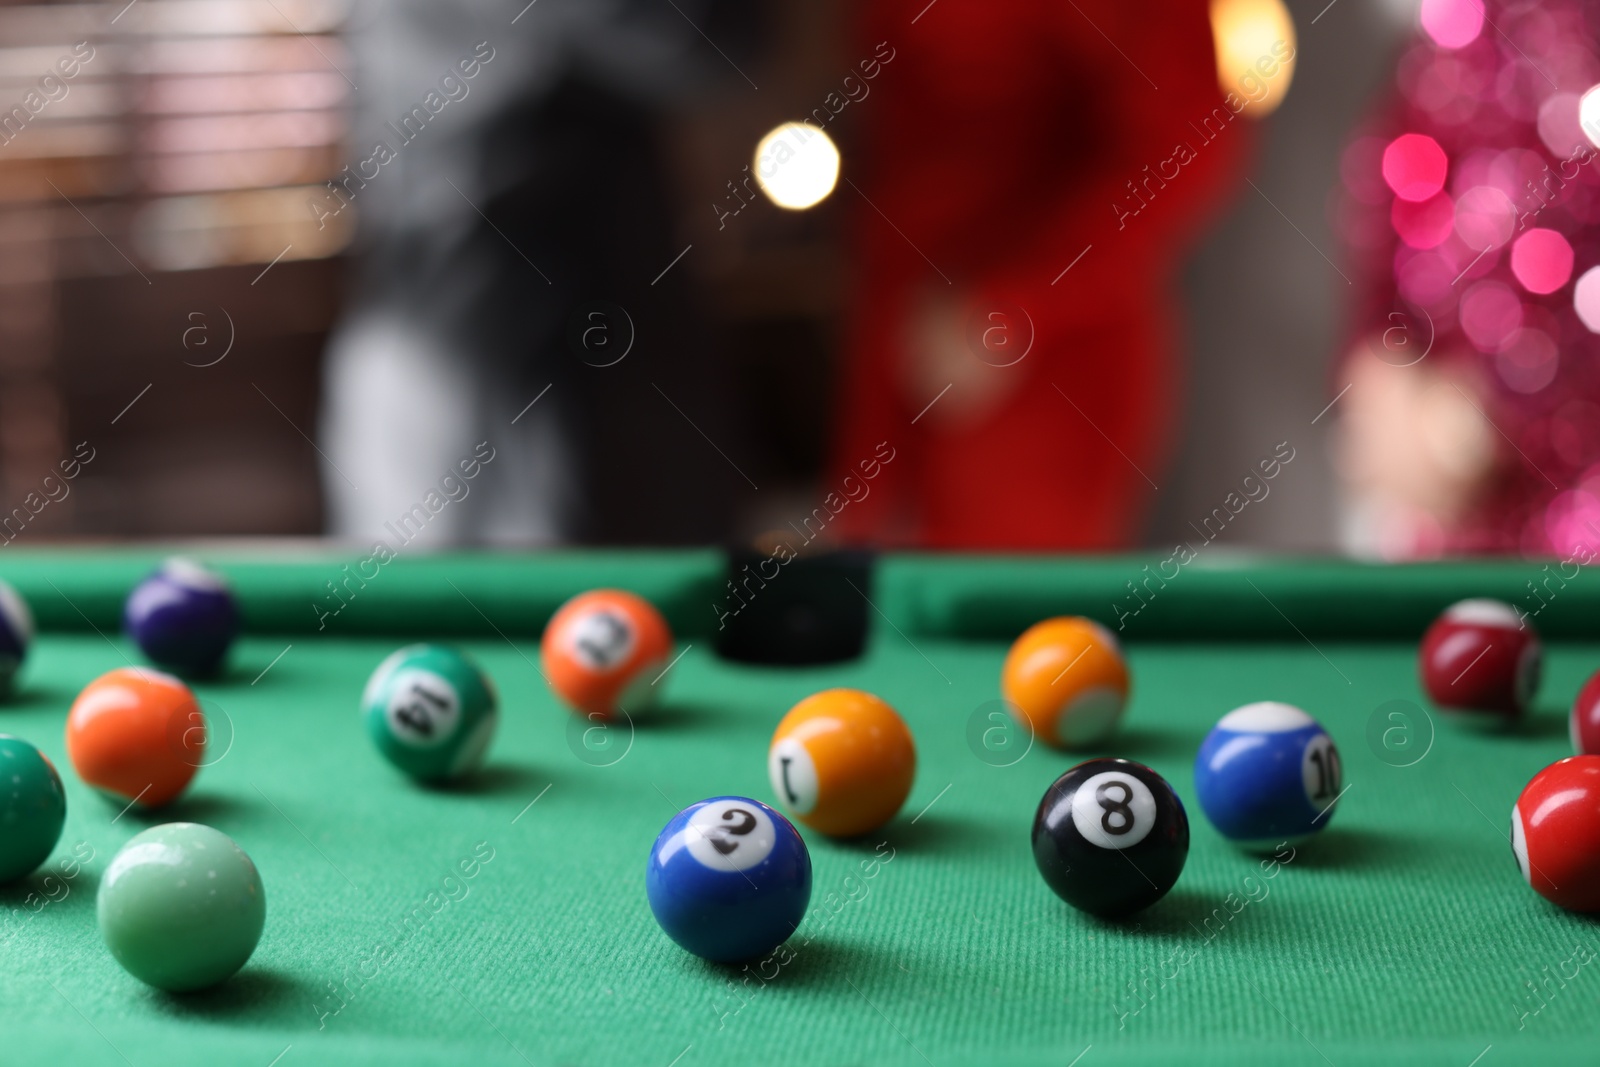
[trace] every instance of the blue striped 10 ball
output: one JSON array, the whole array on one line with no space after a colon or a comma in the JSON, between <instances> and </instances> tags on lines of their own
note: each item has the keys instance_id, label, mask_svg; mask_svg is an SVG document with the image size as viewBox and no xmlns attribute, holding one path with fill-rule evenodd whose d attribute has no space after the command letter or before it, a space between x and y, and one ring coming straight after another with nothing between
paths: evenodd
<instances>
[{"instance_id":1,"label":"blue striped 10 ball","mask_svg":"<svg viewBox=\"0 0 1600 1067\"><path fill-rule=\"evenodd\" d=\"M1305 711L1286 703L1260 702L1243 706L1225 715L1204 740L1195 763L1195 788L1201 808L1220 834L1246 849L1267 848L1303 840L1326 828L1342 786L1341 764L1335 744L1323 727Z\"/></svg>"}]
</instances>

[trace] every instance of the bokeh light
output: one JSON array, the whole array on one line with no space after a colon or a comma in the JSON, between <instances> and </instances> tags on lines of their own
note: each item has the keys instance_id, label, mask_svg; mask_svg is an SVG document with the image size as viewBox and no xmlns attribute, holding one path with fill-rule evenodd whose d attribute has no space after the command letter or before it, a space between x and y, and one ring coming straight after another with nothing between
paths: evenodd
<instances>
[{"instance_id":1,"label":"bokeh light","mask_svg":"<svg viewBox=\"0 0 1600 1067\"><path fill-rule=\"evenodd\" d=\"M1596 85L1586 90L1580 99L1579 112L1579 120L1582 130L1593 145L1600 146L1600 85Z\"/></svg>"},{"instance_id":2,"label":"bokeh light","mask_svg":"<svg viewBox=\"0 0 1600 1067\"><path fill-rule=\"evenodd\" d=\"M1559 494L1549 503L1544 516L1545 532L1554 551L1564 557L1572 557L1581 550L1593 551L1597 539L1594 531L1600 528L1600 500L1584 489L1575 489Z\"/></svg>"},{"instance_id":3,"label":"bokeh light","mask_svg":"<svg viewBox=\"0 0 1600 1067\"><path fill-rule=\"evenodd\" d=\"M1550 419L1549 438L1551 446L1562 461L1573 467L1581 466L1600 453L1600 407L1586 400L1570 400L1561 406Z\"/></svg>"},{"instance_id":4,"label":"bokeh light","mask_svg":"<svg viewBox=\"0 0 1600 1067\"><path fill-rule=\"evenodd\" d=\"M1558 368L1559 354L1554 340L1542 330L1522 327L1513 333L1496 358L1496 369L1504 383L1516 393L1530 394L1540 391L1553 381Z\"/></svg>"},{"instance_id":5,"label":"bokeh light","mask_svg":"<svg viewBox=\"0 0 1600 1067\"><path fill-rule=\"evenodd\" d=\"M1573 93L1556 93L1540 104L1537 121L1537 129L1540 139L1548 150L1559 159L1565 159L1575 154L1577 150L1585 146L1585 134L1580 124L1581 97Z\"/></svg>"},{"instance_id":6,"label":"bokeh light","mask_svg":"<svg viewBox=\"0 0 1600 1067\"><path fill-rule=\"evenodd\" d=\"M1511 269L1520 284L1531 293L1546 294L1561 288L1570 278L1573 267L1574 253L1567 239L1553 229L1535 228L1529 230L1516 240L1511 249Z\"/></svg>"},{"instance_id":7,"label":"bokeh light","mask_svg":"<svg viewBox=\"0 0 1600 1067\"><path fill-rule=\"evenodd\" d=\"M1406 133L1392 141L1383 153L1382 170L1385 181L1397 196L1405 200L1418 202L1427 200L1440 192L1446 179L1448 162L1444 151L1434 139L1423 134Z\"/></svg>"},{"instance_id":8,"label":"bokeh light","mask_svg":"<svg viewBox=\"0 0 1600 1067\"><path fill-rule=\"evenodd\" d=\"M1291 85L1296 48L1296 36L1292 17L1281 0L1212 0L1210 13L1219 82L1223 92L1237 94L1245 103L1243 113L1256 118L1264 117L1278 107Z\"/></svg>"},{"instance_id":9,"label":"bokeh light","mask_svg":"<svg viewBox=\"0 0 1600 1067\"><path fill-rule=\"evenodd\" d=\"M1600 267L1591 267L1578 280L1575 287L1573 301L1576 314L1591 333L1600 333Z\"/></svg>"},{"instance_id":10,"label":"bokeh light","mask_svg":"<svg viewBox=\"0 0 1600 1067\"><path fill-rule=\"evenodd\" d=\"M1507 194L1500 189L1487 185L1479 185L1469 189L1457 200L1455 225L1457 234L1465 245L1476 250L1498 247L1509 241L1514 232L1517 209Z\"/></svg>"},{"instance_id":11,"label":"bokeh light","mask_svg":"<svg viewBox=\"0 0 1600 1067\"><path fill-rule=\"evenodd\" d=\"M1391 221L1395 230L1406 244L1415 248L1424 249L1437 247L1449 237L1455 225L1455 207L1448 195L1442 193L1419 203L1395 197L1391 209Z\"/></svg>"},{"instance_id":12,"label":"bokeh light","mask_svg":"<svg viewBox=\"0 0 1600 1067\"><path fill-rule=\"evenodd\" d=\"M1395 278L1398 290L1404 298L1415 305L1433 310L1441 310L1447 306L1453 293L1451 282L1456 273L1438 252L1430 251L1412 254L1409 249L1402 249L1396 256Z\"/></svg>"},{"instance_id":13,"label":"bokeh light","mask_svg":"<svg viewBox=\"0 0 1600 1067\"><path fill-rule=\"evenodd\" d=\"M756 146L753 170L762 189L775 205L788 210L802 210L812 207L827 197L836 186L840 169L840 155L833 141L819 128L803 123L792 122L782 124L765 135Z\"/></svg>"},{"instance_id":14,"label":"bokeh light","mask_svg":"<svg viewBox=\"0 0 1600 1067\"><path fill-rule=\"evenodd\" d=\"M1485 281L1473 285L1462 297L1459 314L1461 328L1475 347L1484 352L1494 352L1500 349L1515 330L1523 325L1523 310L1521 302L1509 287L1497 282Z\"/></svg>"},{"instance_id":15,"label":"bokeh light","mask_svg":"<svg viewBox=\"0 0 1600 1067\"><path fill-rule=\"evenodd\" d=\"M1423 0L1420 13L1422 27L1431 39L1442 48L1453 49L1460 48L1476 40L1482 31L1485 16L1480 0Z\"/></svg>"}]
</instances>

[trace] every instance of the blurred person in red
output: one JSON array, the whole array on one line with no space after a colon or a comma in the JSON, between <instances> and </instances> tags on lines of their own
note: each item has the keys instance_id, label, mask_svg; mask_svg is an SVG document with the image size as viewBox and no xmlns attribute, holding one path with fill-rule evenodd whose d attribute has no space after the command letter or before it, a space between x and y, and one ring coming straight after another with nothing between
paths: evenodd
<instances>
[{"instance_id":1,"label":"blurred person in red","mask_svg":"<svg viewBox=\"0 0 1600 1067\"><path fill-rule=\"evenodd\" d=\"M1417 32L1398 63L1393 94L1345 153L1342 231L1369 279L1350 352L1329 392L1343 391L1339 466L1347 496L1345 542L1356 552L1396 559L1467 553L1551 555L1588 562L1600 552L1600 166L1595 146L1600 140L1600 3L1587 0L1432 0L1420 6Z\"/></svg>"},{"instance_id":2,"label":"blurred person in red","mask_svg":"<svg viewBox=\"0 0 1600 1067\"><path fill-rule=\"evenodd\" d=\"M890 43L898 55L859 111L858 148L847 160L860 193L856 303L844 353L844 393L833 455L836 480L851 474L885 442L895 451L868 496L839 516L846 538L945 548L1106 549L1133 542L1170 445L1181 373L1173 277L1186 244L1239 181L1255 132L1240 116L1287 79L1294 55L1293 31L1221 78L1205 0L1164 0L1155 9L1103 0L1061 5L1018 0L926 5L926 0L876 0L865 13L863 41Z\"/></svg>"}]
</instances>

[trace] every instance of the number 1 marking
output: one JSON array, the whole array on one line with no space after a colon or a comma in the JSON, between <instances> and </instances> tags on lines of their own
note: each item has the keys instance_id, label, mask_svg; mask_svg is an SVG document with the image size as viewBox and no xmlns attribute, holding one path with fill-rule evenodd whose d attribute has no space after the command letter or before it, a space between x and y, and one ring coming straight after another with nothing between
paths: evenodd
<instances>
[{"instance_id":1,"label":"number 1 marking","mask_svg":"<svg viewBox=\"0 0 1600 1067\"><path fill-rule=\"evenodd\" d=\"M789 768L793 757L780 757L782 769L782 778L785 792L791 804L798 803L799 799L795 793L790 783L789 774Z\"/></svg>"},{"instance_id":2,"label":"number 1 marking","mask_svg":"<svg viewBox=\"0 0 1600 1067\"><path fill-rule=\"evenodd\" d=\"M429 690L421 684L413 684L412 689L413 694L422 698L431 703L440 710L447 708L447 700Z\"/></svg>"}]
</instances>

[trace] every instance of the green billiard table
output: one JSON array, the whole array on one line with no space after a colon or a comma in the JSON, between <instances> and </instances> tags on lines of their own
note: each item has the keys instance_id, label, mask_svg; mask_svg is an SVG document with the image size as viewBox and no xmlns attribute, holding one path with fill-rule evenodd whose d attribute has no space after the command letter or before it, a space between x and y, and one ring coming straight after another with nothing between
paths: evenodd
<instances>
[{"instance_id":1,"label":"green billiard table","mask_svg":"<svg viewBox=\"0 0 1600 1067\"><path fill-rule=\"evenodd\" d=\"M730 613L723 556L709 551L402 558L202 554L236 584L248 628L222 678L195 686L212 724L205 764L186 796L163 811L123 810L79 781L64 758L64 715L81 686L139 655L117 626L123 597L159 557L126 549L35 552L7 549L0 571L30 602L41 631L0 728L33 741L60 766L69 797L65 833L45 868L0 890L0 1063L339 1065L1066 1064L1595 1064L1600 1038L1600 927L1551 906L1523 884L1508 847L1508 812L1529 777L1569 751L1566 706L1600 659L1600 578L1523 563L1382 566L1206 557L1178 569L1141 558L882 556L857 586L870 627L864 655L831 665L778 667L720 659L714 649ZM838 684L868 689L895 705L915 733L920 767L903 813L878 833L844 844L804 830L814 864L813 905L780 964L730 968L689 957L655 926L643 890L651 842L679 805L726 792L771 801L764 756L775 723L802 696ZM206 823L231 836L258 865L266 896L265 933L246 968L213 991L179 996L144 987L115 964L95 927L95 890L115 851L143 828L178 819ZM1029 853L1030 818L1046 786L1078 759L1108 753L1146 762L1168 778L1189 809L1193 846L1178 886L1155 907L1123 923L1076 914L1047 890ZM1322 836L1264 862L1219 838L1194 803L1192 760L1207 729L1230 708L1266 698L1295 703L1319 718L1339 744L1348 787ZM483 771L456 789L420 788L375 752L356 714L366 676L399 643L444 638L469 649L498 684L503 720ZM540 628L565 597L601 584L632 589L657 603L674 627L682 655L662 678L663 704L628 727L594 733L557 703L538 672ZM997 717L999 669L1009 641L1035 620L1068 612L1098 617L1123 639L1135 681L1123 730L1101 751L1069 755L1032 743ZM1467 729L1426 707L1414 661L1421 630L1448 602L1491 595L1522 605L1546 639L1546 673L1530 720L1510 734ZM744 611L808 578L781 570L737 601Z\"/></svg>"}]
</instances>

